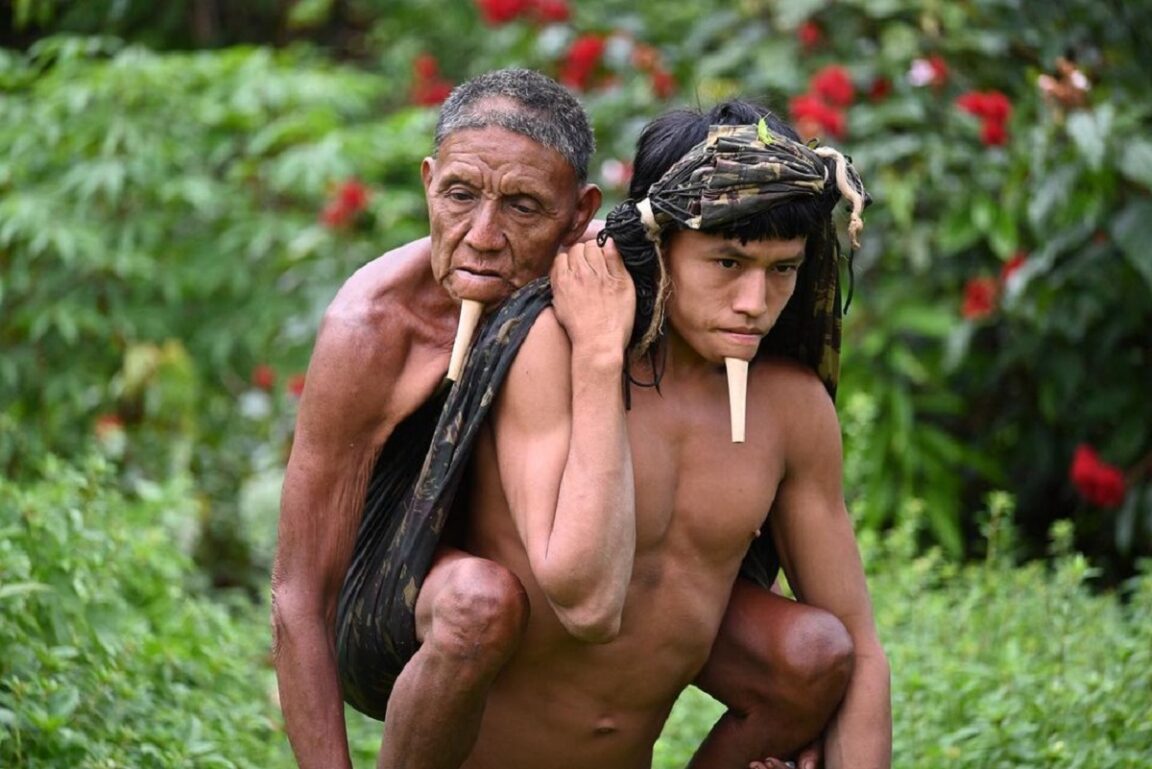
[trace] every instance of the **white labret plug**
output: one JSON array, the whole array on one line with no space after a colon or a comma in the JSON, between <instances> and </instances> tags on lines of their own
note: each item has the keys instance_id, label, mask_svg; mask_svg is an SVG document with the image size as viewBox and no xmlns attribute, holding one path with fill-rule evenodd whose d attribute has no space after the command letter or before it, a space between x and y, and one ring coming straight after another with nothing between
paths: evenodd
<instances>
[{"instance_id":1,"label":"white labret plug","mask_svg":"<svg viewBox=\"0 0 1152 769\"><path fill-rule=\"evenodd\" d=\"M729 399L732 442L737 443L743 443L745 439L746 399L747 392L748 361L732 358L725 358Z\"/></svg>"},{"instance_id":2,"label":"white labret plug","mask_svg":"<svg viewBox=\"0 0 1152 769\"><path fill-rule=\"evenodd\" d=\"M447 377L451 381L458 380L475 330L483 310L483 304L474 300L462 300L459 322L451 354Z\"/></svg>"}]
</instances>

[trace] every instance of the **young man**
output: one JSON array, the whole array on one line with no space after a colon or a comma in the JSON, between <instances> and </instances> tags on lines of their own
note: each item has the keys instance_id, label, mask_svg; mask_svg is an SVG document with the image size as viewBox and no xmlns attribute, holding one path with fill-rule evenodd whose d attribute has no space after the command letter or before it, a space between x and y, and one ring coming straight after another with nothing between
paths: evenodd
<instances>
[{"instance_id":1,"label":"young man","mask_svg":"<svg viewBox=\"0 0 1152 769\"><path fill-rule=\"evenodd\" d=\"M390 484L422 464L443 398L443 383L461 300L472 299L495 308L514 290L546 272L559 249L579 241L599 202L599 191L585 180L593 140L582 110L570 93L537 73L510 69L481 76L457 89L445 104L437 129L436 152L421 168L429 202L431 238L396 249L362 268L345 284L327 312L314 350L283 493L280 538L273 578L275 661L288 734L301 767L350 766L341 698L379 718L387 717L380 766L459 766L469 752L488 686L522 636L526 610L523 588L506 567L447 546L437 525L398 531L404 516L389 517L380 502L398 489ZM734 709L741 729L757 735L786 731L805 742L817 733L839 697L848 651L834 642L843 629L816 611L752 588L734 607L768 605L768 610L736 610L714 653L716 675L700 684ZM825 642L805 647L794 641L810 632ZM797 622L774 623L782 614L795 614Z\"/></svg>"},{"instance_id":2,"label":"young man","mask_svg":"<svg viewBox=\"0 0 1152 769\"><path fill-rule=\"evenodd\" d=\"M834 407L818 372L794 360L759 353L793 298L801 270L812 276L836 267L832 207L842 195L854 201L853 230L859 227L864 191L842 155L813 151L764 124L713 127L704 143L683 145L706 118L681 111L655 121L640 138L636 174L659 177L644 199L610 215L605 233L634 243L636 228L653 243L627 256L639 293L612 245L576 244L552 269L554 308L542 311L522 345L475 452L466 551L507 566L525 587L531 608L522 640L493 681L467 769L526 769L553 765L574 769L639 769L650 766L652 745L680 691L704 671L748 546L770 529L793 587L803 600L832 614L848 629L857 655L845 699L827 733L825 756L828 767L888 767L891 725L888 665L876 634L862 568L841 488L841 445ZM747 443L733 443L730 432L726 359L748 361ZM746 766L763 755L704 745L695 766Z\"/></svg>"}]
</instances>

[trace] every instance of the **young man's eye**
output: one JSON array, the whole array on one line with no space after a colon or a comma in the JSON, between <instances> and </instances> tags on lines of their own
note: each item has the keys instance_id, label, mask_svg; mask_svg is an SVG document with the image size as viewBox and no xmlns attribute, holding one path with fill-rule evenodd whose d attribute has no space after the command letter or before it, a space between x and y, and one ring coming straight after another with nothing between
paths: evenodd
<instances>
[{"instance_id":1,"label":"young man's eye","mask_svg":"<svg viewBox=\"0 0 1152 769\"><path fill-rule=\"evenodd\" d=\"M785 263L783 264L778 264L774 266L774 269L777 273L784 274L796 273L801 265L797 263Z\"/></svg>"},{"instance_id":2,"label":"young man's eye","mask_svg":"<svg viewBox=\"0 0 1152 769\"><path fill-rule=\"evenodd\" d=\"M722 268L726 270L734 269L739 266L739 262L734 259L721 258L716 260L716 263Z\"/></svg>"}]
</instances>

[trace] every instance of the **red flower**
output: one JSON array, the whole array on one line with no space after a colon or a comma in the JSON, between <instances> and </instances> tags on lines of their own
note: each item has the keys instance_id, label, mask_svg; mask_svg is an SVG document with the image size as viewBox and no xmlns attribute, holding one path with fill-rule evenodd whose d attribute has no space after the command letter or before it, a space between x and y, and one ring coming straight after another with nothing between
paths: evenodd
<instances>
[{"instance_id":1,"label":"red flower","mask_svg":"<svg viewBox=\"0 0 1152 769\"><path fill-rule=\"evenodd\" d=\"M651 74L651 80L653 91L658 98L666 100L675 94L677 85L674 77L668 72L661 68L655 68Z\"/></svg>"},{"instance_id":2,"label":"red flower","mask_svg":"<svg viewBox=\"0 0 1152 769\"><path fill-rule=\"evenodd\" d=\"M893 88L891 80L885 77L878 77L873 80L869 89L869 97L871 101L878 102L886 100L891 93Z\"/></svg>"},{"instance_id":3,"label":"red flower","mask_svg":"<svg viewBox=\"0 0 1152 769\"><path fill-rule=\"evenodd\" d=\"M1005 126L1002 122L991 120L986 120L982 122L980 137L982 142L987 146L1001 146L1007 142L1007 132Z\"/></svg>"},{"instance_id":4,"label":"red flower","mask_svg":"<svg viewBox=\"0 0 1152 769\"><path fill-rule=\"evenodd\" d=\"M1026 263L1028 256L1027 252L1023 251L1018 251L1002 266L1000 275L1001 281L1005 283Z\"/></svg>"},{"instance_id":5,"label":"red flower","mask_svg":"<svg viewBox=\"0 0 1152 769\"><path fill-rule=\"evenodd\" d=\"M562 23L567 21L570 17L570 11L567 0L535 0L533 11L535 17L540 21L546 23Z\"/></svg>"},{"instance_id":6,"label":"red flower","mask_svg":"<svg viewBox=\"0 0 1152 769\"><path fill-rule=\"evenodd\" d=\"M437 78L432 80L418 81L413 85L410 98L413 104L420 106L436 106L442 104L451 92L453 85L445 80Z\"/></svg>"},{"instance_id":7,"label":"red flower","mask_svg":"<svg viewBox=\"0 0 1152 769\"><path fill-rule=\"evenodd\" d=\"M1091 504L1101 507L1115 508L1119 506L1124 500L1126 485L1124 476L1120 469L1101 460L1094 449L1086 444L1080 444L1075 451L1069 474L1072 482L1082 497Z\"/></svg>"},{"instance_id":8,"label":"red flower","mask_svg":"<svg viewBox=\"0 0 1152 769\"><path fill-rule=\"evenodd\" d=\"M809 93L792 98L789 103L789 109L797 130L805 140L822 136L826 134L842 139L846 133L846 124L843 112L827 104L817 96Z\"/></svg>"},{"instance_id":9,"label":"red flower","mask_svg":"<svg viewBox=\"0 0 1152 769\"><path fill-rule=\"evenodd\" d=\"M252 384L259 389L266 391L270 391L275 384L276 378L276 372L269 364L259 364L253 369L251 377Z\"/></svg>"},{"instance_id":10,"label":"red flower","mask_svg":"<svg viewBox=\"0 0 1152 769\"><path fill-rule=\"evenodd\" d=\"M574 41L567 54L560 76L561 82L571 87L582 90L588 87L604 51L605 41L599 36L590 34L582 36Z\"/></svg>"},{"instance_id":11,"label":"red flower","mask_svg":"<svg viewBox=\"0 0 1152 769\"><path fill-rule=\"evenodd\" d=\"M853 102L855 95L854 86L850 77L845 69L838 65L829 65L817 72L810 80L811 91L830 105L842 107L847 107Z\"/></svg>"},{"instance_id":12,"label":"red flower","mask_svg":"<svg viewBox=\"0 0 1152 769\"><path fill-rule=\"evenodd\" d=\"M801 24L797 30L797 35L802 47L805 51L809 51L815 48L823 41L824 37L823 31L819 24L811 20L807 20Z\"/></svg>"},{"instance_id":13,"label":"red flower","mask_svg":"<svg viewBox=\"0 0 1152 769\"><path fill-rule=\"evenodd\" d=\"M323 224L331 228L340 228L352 222L359 213L365 209L370 194L368 188L356 179L350 179L340 184L337 188L334 195L325 206L321 214L321 220Z\"/></svg>"},{"instance_id":14,"label":"red flower","mask_svg":"<svg viewBox=\"0 0 1152 769\"><path fill-rule=\"evenodd\" d=\"M341 205L357 212L365 207L368 199L369 192L367 188L357 180L352 179L345 182L338 188L337 199Z\"/></svg>"},{"instance_id":15,"label":"red flower","mask_svg":"<svg viewBox=\"0 0 1152 769\"><path fill-rule=\"evenodd\" d=\"M961 313L965 319L977 320L988 316L994 311L998 292L998 284L994 278L986 276L981 276L970 279L965 286L964 297Z\"/></svg>"},{"instance_id":16,"label":"red flower","mask_svg":"<svg viewBox=\"0 0 1152 769\"><path fill-rule=\"evenodd\" d=\"M1011 115L1012 105L1007 96L999 91L991 90L986 92L976 91L970 91L957 98L956 103L963 110L983 119L1002 123L1007 121Z\"/></svg>"},{"instance_id":17,"label":"red flower","mask_svg":"<svg viewBox=\"0 0 1152 769\"><path fill-rule=\"evenodd\" d=\"M932 75L931 84L936 87L942 86L947 82L949 75L949 68L947 63L944 58L938 55L933 55L928 58L928 64L931 69Z\"/></svg>"},{"instance_id":18,"label":"red flower","mask_svg":"<svg viewBox=\"0 0 1152 769\"><path fill-rule=\"evenodd\" d=\"M958 107L982 120L981 133L981 141L988 146L1002 146L1007 140L1006 122L1011 115L1012 107L1010 100L1001 92L994 90L984 92L971 91L961 95L956 101Z\"/></svg>"},{"instance_id":19,"label":"red flower","mask_svg":"<svg viewBox=\"0 0 1152 769\"><path fill-rule=\"evenodd\" d=\"M439 64L435 57L429 54L420 54L413 62L413 71L417 79L426 80L439 77Z\"/></svg>"},{"instance_id":20,"label":"red flower","mask_svg":"<svg viewBox=\"0 0 1152 769\"><path fill-rule=\"evenodd\" d=\"M301 397L304 390L305 382L305 375L301 373L293 374L287 381L286 386L287 391L293 396L297 398Z\"/></svg>"},{"instance_id":21,"label":"red flower","mask_svg":"<svg viewBox=\"0 0 1152 769\"><path fill-rule=\"evenodd\" d=\"M528 10L530 4L529 0L477 0L477 5L485 22L494 26L510 22Z\"/></svg>"},{"instance_id":22,"label":"red flower","mask_svg":"<svg viewBox=\"0 0 1152 769\"><path fill-rule=\"evenodd\" d=\"M440 77L439 65L435 57L429 54L422 54L413 61L413 83L410 94L411 103L421 106L436 106L442 103L451 92L452 84Z\"/></svg>"}]
</instances>

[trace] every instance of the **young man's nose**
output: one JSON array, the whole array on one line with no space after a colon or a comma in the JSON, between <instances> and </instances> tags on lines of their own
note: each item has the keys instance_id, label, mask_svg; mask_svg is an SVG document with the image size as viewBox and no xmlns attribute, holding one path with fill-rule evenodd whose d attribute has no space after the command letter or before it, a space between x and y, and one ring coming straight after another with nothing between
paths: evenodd
<instances>
[{"instance_id":1,"label":"young man's nose","mask_svg":"<svg viewBox=\"0 0 1152 769\"><path fill-rule=\"evenodd\" d=\"M468 231L465 240L468 246L477 251L498 251L507 243L501 226L499 202L485 199L480 202L473 211Z\"/></svg>"},{"instance_id":2,"label":"young man's nose","mask_svg":"<svg viewBox=\"0 0 1152 769\"><path fill-rule=\"evenodd\" d=\"M732 307L734 311L751 318L756 318L767 312L767 277L761 270L749 269L740 277L735 288L735 294Z\"/></svg>"}]
</instances>

